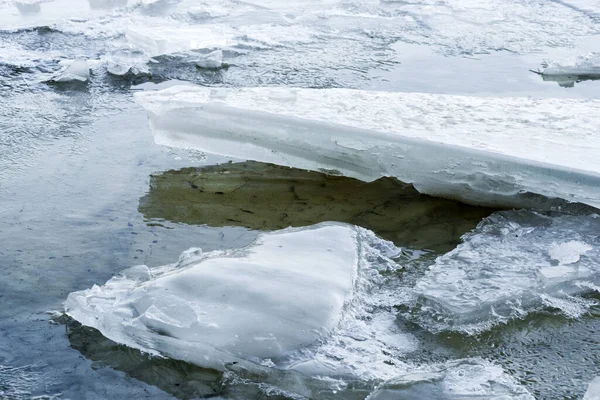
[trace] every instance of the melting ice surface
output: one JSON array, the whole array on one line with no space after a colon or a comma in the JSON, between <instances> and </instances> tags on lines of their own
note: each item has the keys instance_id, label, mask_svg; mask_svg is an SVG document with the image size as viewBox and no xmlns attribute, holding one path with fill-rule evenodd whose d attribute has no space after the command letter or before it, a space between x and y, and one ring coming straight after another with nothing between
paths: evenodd
<instances>
[{"instance_id":1,"label":"melting ice surface","mask_svg":"<svg viewBox=\"0 0 600 400\"><path fill-rule=\"evenodd\" d=\"M586 292L597 291L600 284L600 217L596 215L545 215L530 211L508 211L494 214L481 222L477 229L463 237L463 242L454 250L438 258L425 275L413 287L418 297L418 322L432 331L449 330L477 332L514 317L521 317L544 306L560 309L568 316L577 317L584 313L595 301L578 297Z\"/></svg>"},{"instance_id":2,"label":"melting ice surface","mask_svg":"<svg viewBox=\"0 0 600 400\"><path fill-rule=\"evenodd\" d=\"M366 400L423 399L454 400L469 398L486 399L506 399L533 400L534 398L529 392L517 383L515 379L505 373L501 367L479 359L463 359L432 366L422 367L407 374L396 377L380 385Z\"/></svg>"},{"instance_id":3,"label":"melting ice surface","mask_svg":"<svg viewBox=\"0 0 600 400\"><path fill-rule=\"evenodd\" d=\"M367 300L369 288L377 283L377 269L399 268L387 256L398 252L397 248L364 229L342 224L326 223L307 228L289 229L261 235L252 245L240 250L218 251L204 254L197 248L183 253L178 263L156 268L137 266L124 271L101 286L70 294L65 304L66 313L85 325L96 328L109 339L146 352L187 361L201 366L222 370L230 363L248 363L249 368L256 368L260 365L296 370L306 374L359 374L362 379L392 377L398 368L385 363L384 348L388 355L396 351L412 351L415 342L410 335L394 331L394 314L373 312L379 300ZM359 317L369 308L371 322L366 322Z\"/></svg>"},{"instance_id":4,"label":"melting ice surface","mask_svg":"<svg viewBox=\"0 0 600 400\"><path fill-rule=\"evenodd\" d=\"M382 92L341 89L254 88L234 89L213 89L194 86L176 86L162 91L138 93L135 98L147 109L156 142L163 145L194 149L235 157L342 174L368 181L384 176L394 176L402 181L412 183L423 193L460 199L477 204L523 206L525 201L518 194L529 192L600 206L600 139L596 133L600 122L600 101L562 99L500 98Z\"/></svg>"}]
</instances>

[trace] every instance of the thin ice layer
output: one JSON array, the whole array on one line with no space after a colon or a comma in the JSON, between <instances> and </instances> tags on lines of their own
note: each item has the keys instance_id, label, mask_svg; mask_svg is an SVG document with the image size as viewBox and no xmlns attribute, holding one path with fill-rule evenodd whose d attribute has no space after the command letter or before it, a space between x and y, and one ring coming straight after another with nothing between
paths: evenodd
<instances>
[{"instance_id":1,"label":"thin ice layer","mask_svg":"<svg viewBox=\"0 0 600 400\"><path fill-rule=\"evenodd\" d=\"M105 285L70 294L65 304L66 312L81 323L95 328L112 340L147 352L184 360L201 366L223 369L227 362L246 360L272 363L300 349L305 348L328 336L342 319L344 305L351 299L358 269L366 266L358 229L349 225L329 223L307 228L289 229L261 235L252 245L240 250L218 251L205 254L193 249L183 253L178 263L151 269L145 266L134 267L109 280Z\"/></svg>"},{"instance_id":2,"label":"thin ice layer","mask_svg":"<svg viewBox=\"0 0 600 400\"><path fill-rule=\"evenodd\" d=\"M471 233L464 236L463 241L456 249L438 258L425 275L415 284L414 291L419 297L416 310L420 324L433 331L450 330L469 332L481 331L511 318L521 317L544 306L561 309L567 316L577 316L586 311L593 302L577 296L597 289L600 282L600 217L596 215L545 215L530 211L509 211L496 213L486 219Z\"/></svg>"},{"instance_id":3,"label":"thin ice layer","mask_svg":"<svg viewBox=\"0 0 600 400\"><path fill-rule=\"evenodd\" d=\"M395 176L401 181L413 183L423 193L460 199L473 203L491 205L525 205L518 193L529 192L600 206L600 138L595 132L600 124L600 101L563 99L499 98L366 91L343 89L254 88L232 89L213 89L194 86L176 86L162 91L138 93L135 98L147 109L156 142L168 146L190 148L239 158L341 174L368 181L384 176Z\"/></svg>"},{"instance_id":4,"label":"thin ice layer","mask_svg":"<svg viewBox=\"0 0 600 400\"><path fill-rule=\"evenodd\" d=\"M502 368L489 362L479 359L463 359L432 366L422 367L408 374L402 375L383 383L366 400L428 399L447 400L473 398L479 399L534 400L533 396L513 378L504 372Z\"/></svg>"}]
</instances>

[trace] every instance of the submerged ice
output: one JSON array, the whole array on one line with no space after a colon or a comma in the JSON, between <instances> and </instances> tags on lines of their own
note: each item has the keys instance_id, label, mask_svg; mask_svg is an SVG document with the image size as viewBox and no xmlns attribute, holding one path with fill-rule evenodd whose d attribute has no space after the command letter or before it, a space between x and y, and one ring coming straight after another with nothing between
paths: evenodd
<instances>
[{"instance_id":1,"label":"submerged ice","mask_svg":"<svg viewBox=\"0 0 600 400\"><path fill-rule=\"evenodd\" d=\"M455 400L471 398L482 399L498 399L531 400L535 398L513 378L504 372L501 367L480 359L462 359L432 366L421 367L409 373L394 378L381 384L366 400L425 399L448 400Z\"/></svg>"},{"instance_id":2,"label":"submerged ice","mask_svg":"<svg viewBox=\"0 0 600 400\"><path fill-rule=\"evenodd\" d=\"M346 373L365 370L365 377L390 376L392 367L384 363L381 346L392 352L395 345L409 352L413 345L408 335L401 333L387 340L368 331L370 323L359 322L354 314L362 310L367 288L375 283L376 279L365 279L364 275L393 264L386 264L387 255L397 251L393 245L376 237L368 231L345 224L325 223L306 228L290 229L263 234L252 244L244 249L203 253L197 248L183 253L178 263L156 268L137 266L124 271L101 286L70 294L65 304L66 313L84 325L97 328L106 338L149 353L182 360L205 367L223 370L231 363L246 363L251 368L267 366L296 370L309 375L315 372ZM381 328L387 313L374 315L379 322L374 328ZM360 343L359 354L350 354L352 341ZM346 348L335 347L339 341L346 341ZM365 356L373 364L359 361ZM366 326L367 330L362 332L356 330ZM333 366L336 359L340 369Z\"/></svg>"},{"instance_id":3,"label":"submerged ice","mask_svg":"<svg viewBox=\"0 0 600 400\"><path fill-rule=\"evenodd\" d=\"M595 133L600 121L600 101L564 99L501 98L381 92L341 89L255 88L231 89L215 89L193 86L176 86L162 91L138 93L135 98L147 109L156 142L164 145L200 150L228 156L345 175L368 181L391 175L402 181L413 183L420 192L485 205L518 206L529 205L522 194L528 192L600 206L600 140Z\"/></svg>"},{"instance_id":4,"label":"submerged ice","mask_svg":"<svg viewBox=\"0 0 600 400\"><path fill-rule=\"evenodd\" d=\"M529 211L507 211L494 214L481 222L477 229L463 237L463 242L454 250L438 258L428 271L415 285L414 290L418 298L414 312L419 323L430 330L454 330L468 332L477 332L512 318L524 316L543 307L559 308L566 316L577 317L595 302L579 296L597 289L600 284L600 217L596 215L547 215Z\"/></svg>"}]
</instances>

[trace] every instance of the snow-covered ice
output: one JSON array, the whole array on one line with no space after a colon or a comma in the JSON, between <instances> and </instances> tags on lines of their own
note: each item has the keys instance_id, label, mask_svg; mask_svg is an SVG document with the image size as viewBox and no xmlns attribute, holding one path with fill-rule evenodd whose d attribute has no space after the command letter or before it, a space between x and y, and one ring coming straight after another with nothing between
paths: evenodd
<instances>
[{"instance_id":1,"label":"snow-covered ice","mask_svg":"<svg viewBox=\"0 0 600 400\"><path fill-rule=\"evenodd\" d=\"M583 400L600 400L600 377L597 377L591 381L588 386L588 388L583 398Z\"/></svg>"},{"instance_id":2,"label":"snow-covered ice","mask_svg":"<svg viewBox=\"0 0 600 400\"><path fill-rule=\"evenodd\" d=\"M424 399L451 400L474 398L478 399L533 400L533 396L511 376L505 373L501 367L481 359L463 359L436 365L421 367L407 374L399 376L381 384L366 400L374 400Z\"/></svg>"},{"instance_id":3,"label":"snow-covered ice","mask_svg":"<svg viewBox=\"0 0 600 400\"><path fill-rule=\"evenodd\" d=\"M217 69L223 67L223 54L222 50L216 50L201 56L195 62L198 67L208 69Z\"/></svg>"},{"instance_id":4,"label":"snow-covered ice","mask_svg":"<svg viewBox=\"0 0 600 400\"><path fill-rule=\"evenodd\" d=\"M156 268L137 266L124 271L101 286L70 294L65 304L66 313L83 324L97 329L109 339L149 353L184 360L198 365L223 370L229 362L242 362L296 369L303 372L332 370L327 347L333 332L349 328L354 338L361 334L351 330L359 325L349 322L360 307L356 304L357 290L369 284L362 276L365 272L385 267L386 254L396 248L366 230L343 224L325 223L306 228L290 229L263 234L252 244L244 249L203 253L198 249L191 249L183 253L178 263ZM382 343L372 353L382 358L381 345L386 342L388 352L393 350L389 343L408 338L401 334L386 341L384 334L376 343ZM363 362L352 369L373 371L390 366L381 362L381 366ZM372 342L368 335L360 340L363 354L368 352L367 344ZM316 348L307 359L305 350L312 346ZM380 263L375 269L372 263L375 259ZM332 349L344 352L348 349Z\"/></svg>"},{"instance_id":5,"label":"snow-covered ice","mask_svg":"<svg viewBox=\"0 0 600 400\"><path fill-rule=\"evenodd\" d=\"M127 40L135 47L140 49L150 56L155 56L174 53L185 52L192 50L219 48L232 45L236 43L234 39L237 34L236 30L226 25L215 24L197 25L187 25L181 24L163 25L158 25L146 24L129 27L126 31Z\"/></svg>"},{"instance_id":6,"label":"snow-covered ice","mask_svg":"<svg viewBox=\"0 0 600 400\"><path fill-rule=\"evenodd\" d=\"M48 82L62 83L75 82L87 82L90 78L90 67L89 63L85 60L76 60L71 62L68 66L51 77Z\"/></svg>"},{"instance_id":7,"label":"snow-covered ice","mask_svg":"<svg viewBox=\"0 0 600 400\"><path fill-rule=\"evenodd\" d=\"M368 181L389 175L412 184L421 192L486 205L519 206L528 205L520 194L528 192L600 206L600 137L596 134L600 121L600 100L500 98L364 91L344 89L255 88L232 89L215 89L193 86L176 86L165 90L139 93L135 96L148 112L156 143L169 146L194 149L223 155L345 175Z\"/></svg>"},{"instance_id":8,"label":"snow-covered ice","mask_svg":"<svg viewBox=\"0 0 600 400\"><path fill-rule=\"evenodd\" d=\"M487 329L494 325L515 317L521 317L541 307L548 306L561 309L567 316L575 317L586 311L595 302L577 296L583 293L595 290L600 283L600 218L597 214L587 215L547 215L529 211L508 211L495 213L480 223L477 229L463 237L463 242L454 250L438 258L428 271L415 285L414 290L418 297L417 318L420 324L433 331L448 330L475 332Z\"/></svg>"}]
</instances>

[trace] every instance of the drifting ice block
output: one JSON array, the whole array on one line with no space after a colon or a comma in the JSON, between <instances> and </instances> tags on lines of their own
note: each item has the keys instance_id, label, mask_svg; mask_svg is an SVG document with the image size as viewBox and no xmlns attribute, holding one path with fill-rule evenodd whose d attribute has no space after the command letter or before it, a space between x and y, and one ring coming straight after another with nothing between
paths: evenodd
<instances>
[{"instance_id":1,"label":"drifting ice block","mask_svg":"<svg viewBox=\"0 0 600 400\"><path fill-rule=\"evenodd\" d=\"M420 323L432 330L453 330L469 332L481 331L514 317L521 317L543 306L558 308L568 315L575 316L585 311L585 301L576 295L597 290L600 283L600 218L597 214L576 216L568 215L549 216L531 211L500 211L483 220L477 229L463 237L463 242L456 249L438 258L428 271L416 284L414 289L420 298L422 316Z\"/></svg>"},{"instance_id":2,"label":"drifting ice block","mask_svg":"<svg viewBox=\"0 0 600 400\"><path fill-rule=\"evenodd\" d=\"M344 306L353 296L355 279L359 270L369 264L360 252L365 249L359 229L350 225L327 223L307 228L283 230L260 235L254 243L243 249L203 253L197 248L183 253L178 263L156 268L137 266L124 271L101 286L70 294L65 303L66 313L84 325L94 327L111 340L150 353L188 361L204 367L222 369L229 362L246 360L257 362L264 359L277 359L314 343L332 333L343 314Z\"/></svg>"},{"instance_id":3,"label":"drifting ice block","mask_svg":"<svg viewBox=\"0 0 600 400\"><path fill-rule=\"evenodd\" d=\"M600 208L600 137L597 132L600 121L600 100L469 97L465 96L382 92L340 89L253 88L233 89L215 89L192 86L176 86L162 91L137 93L136 98L148 112L156 143L174 147L189 148L233 157L345 175L368 181L389 175L412 184L422 193L458 199L475 204L498 206L531 206L521 193L528 192L580 202Z\"/></svg>"}]
</instances>

